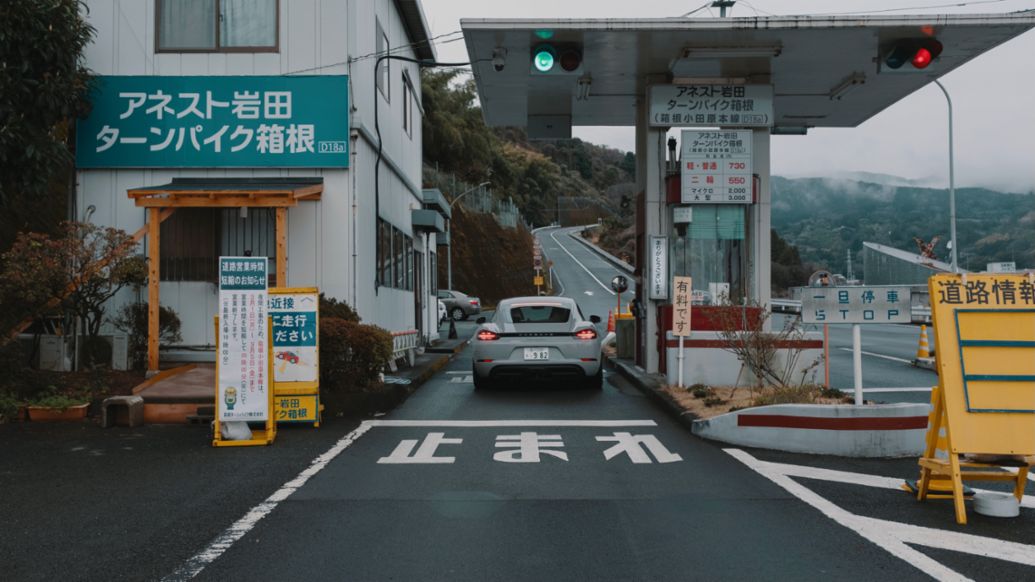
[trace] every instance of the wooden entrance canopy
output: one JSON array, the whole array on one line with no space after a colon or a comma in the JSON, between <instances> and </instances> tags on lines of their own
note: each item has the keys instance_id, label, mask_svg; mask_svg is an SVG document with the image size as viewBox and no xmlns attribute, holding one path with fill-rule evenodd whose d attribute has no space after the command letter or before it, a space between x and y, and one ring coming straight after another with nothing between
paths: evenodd
<instances>
[{"instance_id":1,"label":"wooden entrance canopy","mask_svg":"<svg viewBox=\"0 0 1035 582\"><path fill-rule=\"evenodd\" d=\"M130 189L127 193L137 206L149 209L146 230L148 241L148 372L157 372L159 368L159 340L160 224L178 208L236 208L259 207L276 209L275 231L276 245L276 280L278 286L286 286L287 236L287 209L296 205L303 200L319 200L323 192L323 177L302 177L298 178L175 178L166 185Z\"/></svg>"}]
</instances>

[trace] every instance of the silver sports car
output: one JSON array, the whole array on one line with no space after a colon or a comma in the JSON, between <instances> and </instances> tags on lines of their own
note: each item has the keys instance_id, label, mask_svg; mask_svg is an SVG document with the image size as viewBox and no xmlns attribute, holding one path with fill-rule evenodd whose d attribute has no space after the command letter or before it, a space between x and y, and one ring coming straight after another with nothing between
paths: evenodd
<instances>
[{"instance_id":1,"label":"silver sports car","mask_svg":"<svg viewBox=\"0 0 1035 582\"><path fill-rule=\"evenodd\" d=\"M476 389L485 388L491 381L519 377L570 378L594 388L602 388L601 338L594 325L601 320L595 315L585 318L574 300L563 297L518 297L504 300L500 302L491 321L479 317L479 326L473 339L474 347L473 381Z\"/></svg>"}]
</instances>

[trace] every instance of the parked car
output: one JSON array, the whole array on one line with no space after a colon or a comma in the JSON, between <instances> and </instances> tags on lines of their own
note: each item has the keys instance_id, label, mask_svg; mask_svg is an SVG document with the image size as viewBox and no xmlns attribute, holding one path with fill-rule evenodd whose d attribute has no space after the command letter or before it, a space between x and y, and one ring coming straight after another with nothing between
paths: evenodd
<instances>
[{"instance_id":1,"label":"parked car","mask_svg":"<svg viewBox=\"0 0 1035 582\"><path fill-rule=\"evenodd\" d=\"M473 381L476 389L484 389L493 381L519 377L569 379L596 389L602 388L601 337L594 325L602 321L595 314L586 319L574 299L562 297L518 297L500 301L491 322L481 317L473 342Z\"/></svg>"},{"instance_id":2,"label":"parked car","mask_svg":"<svg viewBox=\"0 0 1035 582\"><path fill-rule=\"evenodd\" d=\"M458 291L452 290L439 290L438 297L445 305L447 312L452 319L456 321L466 320L470 316L479 314L481 310L480 298L472 297Z\"/></svg>"},{"instance_id":3,"label":"parked car","mask_svg":"<svg viewBox=\"0 0 1035 582\"><path fill-rule=\"evenodd\" d=\"M446 321L448 317L448 313L445 304L441 299L437 299L438 315L438 323L440 326Z\"/></svg>"}]
</instances>

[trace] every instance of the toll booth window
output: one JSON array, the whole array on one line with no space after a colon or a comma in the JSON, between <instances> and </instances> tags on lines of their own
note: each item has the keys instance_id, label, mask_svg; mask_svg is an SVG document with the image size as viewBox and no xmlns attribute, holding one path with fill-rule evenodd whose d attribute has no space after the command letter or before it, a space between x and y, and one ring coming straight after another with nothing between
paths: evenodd
<instances>
[{"instance_id":1,"label":"toll booth window","mask_svg":"<svg viewBox=\"0 0 1035 582\"><path fill-rule=\"evenodd\" d=\"M693 222L687 225L684 237L674 226L670 237L673 276L689 276L693 278L692 302L702 305L739 304L746 295L747 283L746 205L694 205L693 210Z\"/></svg>"}]
</instances>

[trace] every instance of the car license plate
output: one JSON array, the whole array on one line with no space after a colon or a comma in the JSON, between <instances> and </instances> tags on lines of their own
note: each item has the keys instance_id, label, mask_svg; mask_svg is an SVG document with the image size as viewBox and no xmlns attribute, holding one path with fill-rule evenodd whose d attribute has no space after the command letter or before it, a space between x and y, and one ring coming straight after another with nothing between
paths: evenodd
<instances>
[{"instance_id":1,"label":"car license plate","mask_svg":"<svg viewBox=\"0 0 1035 582\"><path fill-rule=\"evenodd\" d=\"M524 348L524 360L529 361L540 361L549 360L549 348Z\"/></svg>"}]
</instances>

